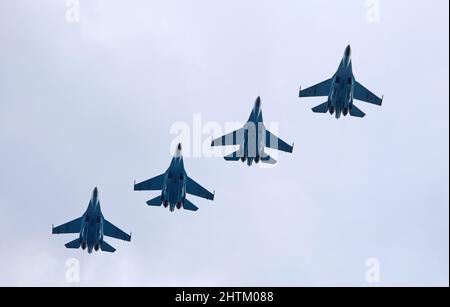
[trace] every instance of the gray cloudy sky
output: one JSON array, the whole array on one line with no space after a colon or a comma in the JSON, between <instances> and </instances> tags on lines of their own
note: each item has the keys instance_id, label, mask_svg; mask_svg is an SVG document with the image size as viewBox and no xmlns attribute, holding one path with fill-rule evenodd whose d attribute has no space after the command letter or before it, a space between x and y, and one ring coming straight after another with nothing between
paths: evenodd
<instances>
[{"instance_id":1,"label":"gray cloudy sky","mask_svg":"<svg viewBox=\"0 0 450 307\"><path fill-rule=\"evenodd\" d=\"M366 259L379 259L382 285L449 285L449 120L448 1L381 0L379 23L368 22L365 0L264 1L151 1L81 0L80 23L67 24L65 0L0 1L0 277L0 285L66 285L66 259L77 258L80 262L80 285L180 285L243 286L366 285ZM280 154L278 166L272 169L250 168L218 158L185 158L188 174L216 194L214 203L190 197L201 209L197 212L175 212L146 206L145 202L157 194L132 192L133 179L143 180L164 172L170 161L169 145L175 137L169 131L175 121L192 123L194 113L201 114L203 123L245 121L257 95L261 95L265 120L278 123L280 137L295 144L294 155ZM368 114L365 119L345 118L338 121L330 116L313 114L310 109L324 99L297 99L299 85L309 86L332 76L348 43L353 47L353 66L357 79L376 93L386 95L382 108L362 103L357 105ZM104 216L124 230L134 232L131 244L108 239L117 249L116 254L92 254L63 248L74 236L51 236L51 226L77 218L85 211L93 186L99 186ZM210 140L212 136L204 133L203 140Z\"/></svg>"}]
</instances>

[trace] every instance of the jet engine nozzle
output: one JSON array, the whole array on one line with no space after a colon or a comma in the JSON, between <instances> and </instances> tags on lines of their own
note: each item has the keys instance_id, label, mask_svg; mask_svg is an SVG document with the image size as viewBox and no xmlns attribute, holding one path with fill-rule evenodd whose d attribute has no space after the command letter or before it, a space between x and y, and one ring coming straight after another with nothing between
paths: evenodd
<instances>
[{"instance_id":1,"label":"jet engine nozzle","mask_svg":"<svg viewBox=\"0 0 450 307\"><path fill-rule=\"evenodd\" d=\"M247 158L245 155L242 157L241 156L241 161L244 162L248 159Z\"/></svg>"}]
</instances>

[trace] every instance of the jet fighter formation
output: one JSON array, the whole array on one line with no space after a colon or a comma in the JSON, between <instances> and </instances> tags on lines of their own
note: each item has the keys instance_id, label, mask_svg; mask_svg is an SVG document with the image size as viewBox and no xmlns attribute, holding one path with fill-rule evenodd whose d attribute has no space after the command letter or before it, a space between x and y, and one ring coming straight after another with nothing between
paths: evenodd
<instances>
[{"instance_id":1,"label":"jet fighter formation","mask_svg":"<svg viewBox=\"0 0 450 307\"><path fill-rule=\"evenodd\" d=\"M351 57L351 47L348 45L337 71L332 78L304 90L300 90L299 97L312 97L327 96L328 98L326 102L312 109L314 113L329 113L339 119L343 114L361 118L366 114L354 105L354 99L381 106L384 99L378 97L354 79ZM266 129L263 118L260 97L257 97L248 120L242 128L227 134L212 141L211 146L239 146L238 150L231 154L224 157L225 161L238 161L247 162L248 166L260 163L274 164L278 162L265 152L265 147L289 153L293 152L293 145L288 144ZM163 206L172 212L176 209L183 209L196 212L199 208L186 198L187 194L213 201L215 194L210 192L188 176L184 167L181 144L177 145L176 151L167 170L162 174L148 180L138 183L134 182L134 191L159 191L160 195L146 202L150 206ZM105 219L102 213L97 188L95 188L86 211L81 217L65 224L52 228L52 234L78 234L78 238L66 244L66 248L87 250L89 254L94 251L115 252L114 248L104 241L105 236L131 242L131 236L118 228Z\"/></svg>"}]
</instances>

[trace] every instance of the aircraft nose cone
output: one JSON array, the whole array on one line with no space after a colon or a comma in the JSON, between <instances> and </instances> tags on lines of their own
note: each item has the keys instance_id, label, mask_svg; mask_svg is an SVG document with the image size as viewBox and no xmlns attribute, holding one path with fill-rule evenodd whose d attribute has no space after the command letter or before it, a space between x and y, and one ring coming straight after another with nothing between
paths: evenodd
<instances>
[{"instance_id":1,"label":"aircraft nose cone","mask_svg":"<svg viewBox=\"0 0 450 307\"><path fill-rule=\"evenodd\" d=\"M181 143L179 143L176 148L175 150L174 157L176 158L180 158L182 155L182 147Z\"/></svg>"},{"instance_id":2,"label":"aircraft nose cone","mask_svg":"<svg viewBox=\"0 0 450 307\"><path fill-rule=\"evenodd\" d=\"M255 102L255 106L256 108L260 108L261 104L261 98L258 96Z\"/></svg>"},{"instance_id":3,"label":"aircraft nose cone","mask_svg":"<svg viewBox=\"0 0 450 307\"><path fill-rule=\"evenodd\" d=\"M348 45L345 51L345 55L346 57L350 57L351 55L351 47L352 46Z\"/></svg>"},{"instance_id":4,"label":"aircraft nose cone","mask_svg":"<svg viewBox=\"0 0 450 307\"><path fill-rule=\"evenodd\" d=\"M96 186L93 191L93 197L96 198L98 197L98 189Z\"/></svg>"}]
</instances>

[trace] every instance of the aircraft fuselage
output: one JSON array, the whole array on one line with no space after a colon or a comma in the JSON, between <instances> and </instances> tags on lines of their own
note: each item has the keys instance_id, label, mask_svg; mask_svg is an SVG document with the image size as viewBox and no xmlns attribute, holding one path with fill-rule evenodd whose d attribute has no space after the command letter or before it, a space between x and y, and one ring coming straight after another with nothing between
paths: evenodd
<instances>
[{"instance_id":1,"label":"aircraft fuselage","mask_svg":"<svg viewBox=\"0 0 450 307\"><path fill-rule=\"evenodd\" d=\"M335 114L335 118L340 118L341 114L345 116L349 113L349 111L353 104L353 96L355 80L352 69L351 54L350 47L348 47L343 58L339 67L332 79L332 84L329 96L328 97L328 110L330 114Z\"/></svg>"},{"instance_id":2,"label":"aircraft fuselage","mask_svg":"<svg viewBox=\"0 0 450 307\"><path fill-rule=\"evenodd\" d=\"M180 209L182 208L186 197L186 180L187 176L184 167L183 159L180 153L173 158L169 168L166 172L162 192L161 199L164 207L169 207L170 211L174 211L175 208Z\"/></svg>"},{"instance_id":3,"label":"aircraft fuselage","mask_svg":"<svg viewBox=\"0 0 450 307\"><path fill-rule=\"evenodd\" d=\"M250 166L254 163L259 163L264 154L264 143L265 127L263 121L260 98L258 98L254 106L250 115L249 119L245 125L244 128L243 138L239 149L242 162L247 162L247 165Z\"/></svg>"},{"instance_id":4,"label":"aircraft fuselage","mask_svg":"<svg viewBox=\"0 0 450 307\"><path fill-rule=\"evenodd\" d=\"M98 192L95 188L87 209L83 216L82 227L80 233L80 245L83 250L87 248L88 253L92 253L93 250L98 251L100 247L103 240L103 216L101 210L100 203L98 197Z\"/></svg>"}]
</instances>

